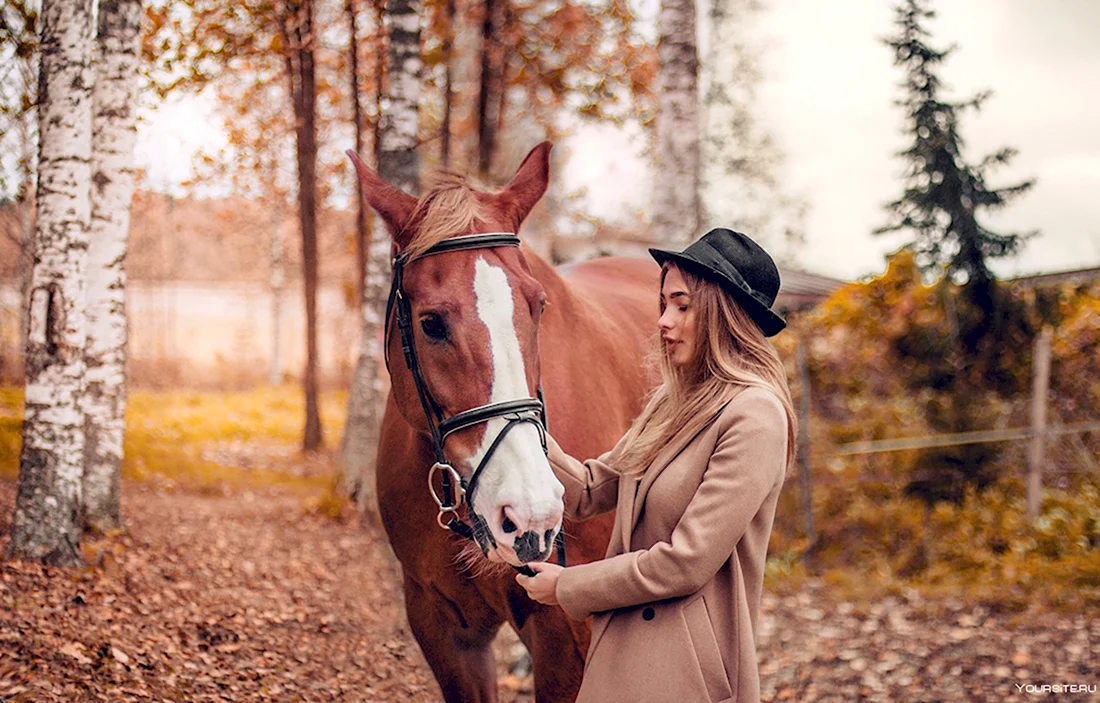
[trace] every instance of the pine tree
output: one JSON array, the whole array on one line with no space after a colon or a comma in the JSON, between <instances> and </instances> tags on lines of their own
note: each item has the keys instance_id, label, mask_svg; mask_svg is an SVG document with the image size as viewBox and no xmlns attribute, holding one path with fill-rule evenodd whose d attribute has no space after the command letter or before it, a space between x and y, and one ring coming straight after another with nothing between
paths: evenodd
<instances>
[{"instance_id":1,"label":"pine tree","mask_svg":"<svg viewBox=\"0 0 1100 703\"><path fill-rule=\"evenodd\" d=\"M876 233L904 230L916 233L910 247L925 278L941 280L936 292L944 307L946 329L912 321L906 334L894 342L897 352L918 365L909 382L923 400L926 423L938 433L984 430L995 424L997 403L1020 391L1011 363L1012 356L1004 353L1005 340L1021 340L1032 333L1026 318L1010 297L1000 295L988 260L1014 255L1029 235L994 232L979 223L978 215L1003 207L1032 186L1032 180L998 188L986 184L990 169L1010 162L1016 151L1007 147L972 165L964 157L959 118L966 110L978 110L990 94L986 92L956 103L943 98L937 70L953 49L937 50L929 46L925 21L934 17L927 0L903 0L895 9L896 35L883 40L894 51L894 64L904 69L904 96L896 102L906 112L906 131L914 140L900 155L906 163L904 194L887 206L891 220ZM984 488L998 479L996 458L1001 449L992 443L923 449L906 490L930 502L944 499L961 500L965 486Z\"/></svg>"},{"instance_id":2,"label":"pine tree","mask_svg":"<svg viewBox=\"0 0 1100 703\"><path fill-rule=\"evenodd\" d=\"M936 72L953 49L937 50L927 44L930 34L923 24L934 16L927 0L906 0L894 8L897 33L883 41L894 50L894 64L904 70L904 96L896 102L906 113L906 133L913 135L912 145L900 154L906 163L905 190L901 197L887 205L891 221L875 233L907 230L917 235L912 245L918 265L926 276L944 275L948 280L963 283L964 298L975 306L974 324L959 329L965 354L973 355L981 341L997 327L997 301L995 277L986 265L989 260L1014 255L1029 235L1017 233L1000 234L980 224L978 214L1000 209L1034 185L1030 180L999 188L988 186L986 177L994 167L1008 164L1017 153L1013 148L1003 148L972 165L964 158L959 118L966 110L978 110L991 94L986 91L964 101L952 102L941 96L942 84Z\"/></svg>"}]
</instances>

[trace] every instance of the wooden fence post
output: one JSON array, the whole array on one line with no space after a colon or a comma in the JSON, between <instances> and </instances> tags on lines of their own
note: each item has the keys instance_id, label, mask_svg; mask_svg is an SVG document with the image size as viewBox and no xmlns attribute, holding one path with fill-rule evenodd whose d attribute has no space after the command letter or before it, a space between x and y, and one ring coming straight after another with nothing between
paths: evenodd
<instances>
[{"instance_id":1,"label":"wooden fence post","mask_svg":"<svg viewBox=\"0 0 1100 703\"><path fill-rule=\"evenodd\" d=\"M809 561L817 541L817 537L813 518L810 465L810 427L811 405L811 386L804 339L800 338L797 345L797 361L799 373L801 392L799 413L798 454L800 472L799 479L799 492L806 528L806 533L810 546L806 553L807 565L810 566Z\"/></svg>"},{"instance_id":2,"label":"wooden fence post","mask_svg":"<svg viewBox=\"0 0 1100 703\"><path fill-rule=\"evenodd\" d=\"M1033 393L1031 413L1031 434L1028 457L1029 470L1027 485L1027 509L1029 517L1034 518L1038 517L1040 508L1042 485L1042 473L1045 456L1047 409L1050 370L1052 329L1050 325L1045 325L1035 343L1033 369Z\"/></svg>"}]
</instances>

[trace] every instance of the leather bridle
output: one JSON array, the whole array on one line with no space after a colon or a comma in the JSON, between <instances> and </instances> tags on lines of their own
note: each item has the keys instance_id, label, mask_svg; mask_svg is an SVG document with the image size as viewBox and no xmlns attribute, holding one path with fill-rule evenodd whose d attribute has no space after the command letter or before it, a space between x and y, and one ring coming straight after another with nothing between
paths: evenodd
<instances>
[{"instance_id":1,"label":"leather bridle","mask_svg":"<svg viewBox=\"0 0 1100 703\"><path fill-rule=\"evenodd\" d=\"M416 350L411 306L403 286L404 267L414 260L453 251L521 245L519 239L514 233L486 233L454 237L440 242L414 258L398 253L393 260L392 282L386 310L384 349L386 368L390 370L389 357L390 320L395 310L405 363L411 373L429 430L435 455L435 462L428 472L428 488L438 507L437 524L476 543L484 551L497 546L484 518L474 512L473 501L479 477L496 450L510 431L522 423L534 424L538 430L544 454L547 450L547 420L540 379L536 398L527 398L491 403L460 412L444 419L442 409L432 396L422 375ZM467 481L463 478L446 458L444 447L447 437L453 433L500 417L507 421ZM563 533L559 530L555 543L559 564L565 566L565 547ZM465 500L471 521L482 529L476 530L459 517L458 511ZM527 566L512 567L527 576L534 576L534 571ZM439 472L442 496L436 493L434 478Z\"/></svg>"}]
</instances>

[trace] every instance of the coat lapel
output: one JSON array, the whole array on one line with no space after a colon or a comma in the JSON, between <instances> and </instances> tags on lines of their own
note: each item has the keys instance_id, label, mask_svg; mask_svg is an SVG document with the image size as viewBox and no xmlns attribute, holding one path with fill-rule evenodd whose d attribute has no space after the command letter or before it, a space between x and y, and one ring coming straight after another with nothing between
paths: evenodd
<instances>
[{"instance_id":1,"label":"coat lapel","mask_svg":"<svg viewBox=\"0 0 1100 703\"><path fill-rule=\"evenodd\" d=\"M678 455L715 421L729 403L721 406L715 414L694 433L689 436L683 435L674 438L657 456L653 462L643 475L636 489L631 491L634 495L630 504L629 521L624 526L624 545L625 551L630 551L629 544L634 529L640 516L641 507L652 484L664 469L674 461Z\"/></svg>"}]
</instances>

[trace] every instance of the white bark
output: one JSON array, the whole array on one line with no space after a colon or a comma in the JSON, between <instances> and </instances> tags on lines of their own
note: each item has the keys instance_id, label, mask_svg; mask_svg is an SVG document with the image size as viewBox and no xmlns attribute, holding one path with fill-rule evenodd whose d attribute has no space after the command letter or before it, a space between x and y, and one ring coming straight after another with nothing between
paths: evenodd
<instances>
[{"instance_id":1,"label":"white bark","mask_svg":"<svg viewBox=\"0 0 1100 703\"><path fill-rule=\"evenodd\" d=\"M385 235L386 225L376 217L369 249L364 288L362 337L359 356L349 395L348 416L342 448L342 460L345 491L356 497L361 509L376 512L375 465L385 400L386 384L380 370L383 348L384 311L389 288L391 243ZM418 191L418 158L415 149L418 137L418 105L422 68L420 49L420 3L416 0L391 0L387 6L391 23L389 30L390 53L389 91L384 100L378 158L378 173L393 185L409 193Z\"/></svg>"},{"instance_id":2,"label":"white bark","mask_svg":"<svg viewBox=\"0 0 1100 703\"><path fill-rule=\"evenodd\" d=\"M415 149L418 143L418 105L423 64L420 51L420 0L390 0L387 4L391 24L389 28L390 52L389 90L383 103L378 160L379 174L393 185L409 193L418 192L418 157Z\"/></svg>"},{"instance_id":3,"label":"white bark","mask_svg":"<svg viewBox=\"0 0 1100 703\"><path fill-rule=\"evenodd\" d=\"M60 564L79 564L81 486L85 442L83 404L85 328L84 302L90 208L92 10L90 0L43 0L39 105L40 147L35 258L30 298L29 331L26 353L26 403L20 471L9 551L15 557Z\"/></svg>"},{"instance_id":4,"label":"white bark","mask_svg":"<svg viewBox=\"0 0 1100 703\"><path fill-rule=\"evenodd\" d=\"M658 43L659 65L657 88L659 110L656 122L656 172L659 176L654 179L654 202L653 225L661 240L670 244L685 244L697 237L700 218L699 207L699 149L700 131L696 37L694 0L661 0L658 18Z\"/></svg>"},{"instance_id":5,"label":"white bark","mask_svg":"<svg viewBox=\"0 0 1100 703\"><path fill-rule=\"evenodd\" d=\"M125 300L126 275L125 268L133 187L133 153L136 136L136 113L141 7L141 0L100 0L98 24L96 78L93 103L92 210L87 283L87 323L85 412L87 433L84 474L84 517L87 526L100 532L121 528L120 481L125 423L127 323Z\"/></svg>"}]
</instances>

